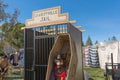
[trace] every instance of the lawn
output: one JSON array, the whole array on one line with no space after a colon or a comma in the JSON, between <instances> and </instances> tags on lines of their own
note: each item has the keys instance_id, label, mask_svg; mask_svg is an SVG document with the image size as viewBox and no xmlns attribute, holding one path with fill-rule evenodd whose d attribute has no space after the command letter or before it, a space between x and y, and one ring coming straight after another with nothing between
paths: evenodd
<instances>
[{"instance_id":1,"label":"lawn","mask_svg":"<svg viewBox=\"0 0 120 80\"><path fill-rule=\"evenodd\" d=\"M23 80L23 75L21 73L20 69L17 69L13 68L13 69L9 71L8 75L3 79L5 80Z\"/></svg>"},{"instance_id":2,"label":"lawn","mask_svg":"<svg viewBox=\"0 0 120 80\"><path fill-rule=\"evenodd\" d=\"M83 69L85 69L93 80L104 80L104 70L99 68L86 67Z\"/></svg>"},{"instance_id":3,"label":"lawn","mask_svg":"<svg viewBox=\"0 0 120 80\"><path fill-rule=\"evenodd\" d=\"M88 73L93 80L104 80L104 70L99 68L87 67L83 68L87 71L85 72L89 72ZM13 68L12 72L8 73L10 74L6 76L8 77L12 77L10 78L15 77L13 78L17 77L15 78L19 77L23 77L20 75L20 70L14 69ZM10 80L24 80L22 79L9 79ZM9 80L8 79L7 77L5 80Z\"/></svg>"}]
</instances>

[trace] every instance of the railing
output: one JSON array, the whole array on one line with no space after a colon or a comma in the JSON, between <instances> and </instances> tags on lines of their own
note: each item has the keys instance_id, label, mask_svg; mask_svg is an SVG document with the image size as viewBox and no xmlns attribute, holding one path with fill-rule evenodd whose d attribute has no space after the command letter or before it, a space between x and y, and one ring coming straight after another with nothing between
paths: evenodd
<instances>
[{"instance_id":1,"label":"railing","mask_svg":"<svg viewBox=\"0 0 120 80\"><path fill-rule=\"evenodd\" d=\"M112 63L114 64L110 63L106 63L105 68L106 70L105 75L107 78L110 74L112 76L112 80L120 79L120 63Z\"/></svg>"}]
</instances>

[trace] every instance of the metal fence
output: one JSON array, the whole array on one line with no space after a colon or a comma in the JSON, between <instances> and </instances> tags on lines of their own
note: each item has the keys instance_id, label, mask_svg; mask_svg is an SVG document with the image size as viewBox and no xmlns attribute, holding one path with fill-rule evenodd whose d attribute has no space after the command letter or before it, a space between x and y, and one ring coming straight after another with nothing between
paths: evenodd
<instances>
[{"instance_id":1,"label":"metal fence","mask_svg":"<svg viewBox=\"0 0 120 80\"><path fill-rule=\"evenodd\" d=\"M120 63L112 63L114 64L110 63L106 63L105 66L105 71L106 69L105 76L107 78L111 75L112 76L112 80L120 80Z\"/></svg>"},{"instance_id":2,"label":"metal fence","mask_svg":"<svg viewBox=\"0 0 120 80\"><path fill-rule=\"evenodd\" d=\"M25 44L24 42L25 46L25 76L24 80L45 80L46 73L47 69L48 60L49 54L51 50L57 36L58 35L61 33L67 33L68 31L68 24L59 24L61 25L56 25L46 26L33 28L27 29L25 29Z\"/></svg>"}]
</instances>

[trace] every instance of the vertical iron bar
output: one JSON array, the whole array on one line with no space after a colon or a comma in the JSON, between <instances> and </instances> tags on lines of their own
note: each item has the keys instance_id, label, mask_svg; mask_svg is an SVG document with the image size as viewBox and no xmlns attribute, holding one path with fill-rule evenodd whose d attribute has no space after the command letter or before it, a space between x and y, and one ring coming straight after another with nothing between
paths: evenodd
<instances>
[{"instance_id":1,"label":"vertical iron bar","mask_svg":"<svg viewBox=\"0 0 120 80\"><path fill-rule=\"evenodd\" d=\"M43 58L42 56L43 60L42 66L43 64L44 66L45 58L44 60L45 50L45 38L43 38Z\"/></svg>"},{"instance_id":2,"label":"vertical iron bar","mask_svg":"<svg viewBox=\"0 0 120 80\"><path fill-rule=\"evenodd\" d=\"M38 27L37 31L38 35L37 36L41 35L40 34L39 30L40 32L40 27Z\"/></svg>"},{"instance_id":3,"label":"vertical iron bar","mask_svg":"<svg viewBox=\"0 0 120 80\"><path fill-rule=\"evenodd\" d=\"M43 27L41 27L41 37L43 34Z\"/></svg>"},{"instance_id":4,"label":"vertical iron bar","mask_svg":"<svg viewBox=\"0 0 120 80\"><path fill-rule=\"evenodd\" d=\"M64 24L62 24L62 33L64 33Z\"/></svg>"},{"instance_id":5,"label":"vertical iron bar","mask_svg":"<svg viewBox=\"0 0 120 80\"><path fill-rule=\"evenodd\" d=\"M39 63L39 59L40 53L39 55L40 51L40 39L36 39L38 40L37 46L38 44L37 53L37 66Z\"/></svg>"},{"instance_id":6,"label":"vertical iron bar","mask_svg":"<svg viewBox=\"0 0 120 80\"><path fill-rule=\"evenodd\" d=\"M59 34L58 33L58 25L55 25L55 35Z\"/></svg>"},{"instance_id":7,"label":"vertical iron bar","mask_svg":"<svg viewBox=\"0 0 120 80\"><path fill-rule=\"evenodd\" d=\"M40 66L43 62L43 39L41 39L42 41L42 46L41 44L42 48L41 51L42 49L41 58L40 56L41 60L41 62Z\"/></svg>"},{"instance_id":8,"label":"vertical iron bar","mask_svg":"<svg viewBox=\"0 0 120 80\"><path fill-rule=\"evenodd\" d=\"M45 59L45 37L44 40L44 44L43 42L44 47L43 58L43 64L41 65L44 65L46 60Z\"/></svg>"},{"instance_id":9,"label":"vertical iron bar","mask_svg":"<svg viewBox=\"0 0 120 80\"><path fill-rule=\"evenodd\" d=\"M25 66L26 62L26 52L27 54L26 49L27 44L26 43L27 33L27 29L24 29L24 67L25 65L24 70L24 74L25 72L24 76L24 80L26 80L26 72L27 74L26 68L26 64Z\"/></svg>"},{"instance_id":10,"label":"vertical iron bar","mask_svg":"<svg viewBox=\"0 0 120 80\"><path fill-rule=\"evenodd\" d=\"M49 55L50 54L49 49L49 38L47 38L47 59L48 57L47 61L47 65L48 65Z\"/></svg>"},{"instance_id":11,"label":"vertical iron bar","mask_svg":"<svg viewBox=\"0 0 120 80\"><path fill-rule=\"evenodd\" d=\"M59 29L60 25L56 25L58 26L58 33L57 36L59 33Z\"/></svg>"},{"instance_id":12,"label":"vertical iron bar","mask_svg":"<svg viewBox=\"0 0 120 80\"><path fill-rule=\"evenodd\" d=\"M52 32L52 26L48 26L50 27L48 28L50 32L49 33L51 36Z\"/></svg>"},{"instance_id":13,"label":"vertical iron bar","mask_svg":"<svg viewBox=\"0 0 120 80\"><path fill-rule=\"evenodd\" d=\"M40 33L39 31L40 35L38 36L41 36L41 26L40 29Z\"/></svg>"},{"instance_id":14,"label":"vertical iron bar","mask_svg":"<svg viewBox=\"0 0 120 80\"><path fill-rule=\"evenodd\" d=\"M46 60L45 65L47 65L47 57L48 59L47 54L48 54L47 51L47 45L48 47L47 42L47 38L45 38L45 58Z\"/></svg>"},{"instance_id":15,"label":"vertical iron bar","mask_svg":"<svg viewBox=\"0 0 120 80\"><path fill-rule=\"evenodd\" d=\"M45 38L43 38L43 55L42 59L43 57L43 61L42 65L43 65L44 65L45 61L45 56L44 58L45 54ZM43 73L42 76L43 76L42 79L43 80L44 79L44 75L45 73L44 72L44 70L43 66L42 66L42 71L44 74Z\"/></svg>"},{"instance_id":16,"label":"vertical iron bar","mask_svg":"<svg viewBox=\"0 0 120 80\"><path fill-rule=\"evenodd\" d=\"M33 40L34 45L33 43L34 50L32 51L34 51L33 56L33 68L34 72L33 70L34 74L34 80L36 80L35 75L36 77L35 68L35 36L36 38L35 34L36 30L35 32L36 28L34 28L34 34L33 32L34 37L33 35L34 39Z\"/></svg>"},{"instance_id":17,"label":"vertical iron bar","mask_svg":"<svg viewBox=\"0 0 120 80\"><path fill-rule=\"evenodd\" d=\"M47 33L46 31L47 27L47 26L45 26L44 30L45 36Z\"/></svg>"}]
</instances>

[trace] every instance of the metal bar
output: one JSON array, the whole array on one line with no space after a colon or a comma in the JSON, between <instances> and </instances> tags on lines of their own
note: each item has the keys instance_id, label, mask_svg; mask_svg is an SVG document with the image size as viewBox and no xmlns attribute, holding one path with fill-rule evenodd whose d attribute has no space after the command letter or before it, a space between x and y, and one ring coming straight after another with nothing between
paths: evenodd
<instances>
[{"instance_id":1,"label":"metal bar","mask_svg":"<svg viewBox=\"0 0 120 80\"><path fill-rule=\"evenodd\" d=\"M38 62L38 55L39 43L39 39L35 39L36 43L35 41L35 66ZM35 69L36 71L36 66Z\"/></svg>"},{"instance_id":2,"label":"metal bar","mask_svg":"<svg viewBox=\"0 0 120 80\"><path fill-rule=\"evenodd\" d=\"M54 37L56 35L46 35L42 36L36 36L35 39L45 38Z\"/></svg>"},{"instance_id":3,"label":"metal bar","mask_svg":"<svg viewBox=\"0 0 120 80\"><path fill-rule=\"evenodd\" d=\"M40 63L39 62L39 58L40 48L40 39L37 39L38 43L36 44L38 45L36 49L37 49L37 63L36 64Z\"/></svg>"},{"instance_id":4,"label":"metal bar","mask_svg":"<svg viewBox=\"0 0 120 80\"><path fill-rule=\"evenodd\" d=\"M56 32L55 30L55 35L59 34L58 33L58 25L56 25L55 28Z\"/></svg>"},{"instance_id":5,"label":"metal bar","mask_svg":"<svg viewBox=\"0 0 120 80\"><path fill-rule=\"evenodd\" d=\"M46 67L48 65L36 65L34 66L41 67Z\"/></svg>"},{"instance_id":6,"label":"metal bar","mask_svg":"<svg viewBox=\"0 0 120 80\"><path fill-rule=\"evenodd\" d=\"M39 36L41 36L41 33L39 31ZM39 27L39 28L41 32L41 27Z\"/></svg>"},{"instance_id":7,"label":"metal bar","mask_svg":"<svg viewBox=\"0 0 120 80\"><path fill-rule=\"evenodd\" d=\"M38 31L40 31L40 27L38 27ZM40 32L38 32L38 37L40 34Z\"/></svg>"},{"instance_id":8,"label":"metal bar","mask_svg":"<svg viewBox=\"0 0 120 80\"><path fill-rule=\"evenodd\" d=\"M45 26L45 28L44 33L47 34L47 30L46 32L47 29L47 26Z\"/></svg>"},{"instance_id":9,"label":"metal bar","mask_svg":"<svg viewBox=\"0 0 120 80\"><path fill-rule=\"evenodd\" d=\"M40 38L39 40L39 46L38 44L39 48L39 52L38 55L39 53L38 58L39 64L41 64L41 60L39 60L41 57L40 58L42 50L41 48L42 42Z\"/></svg>"},{"instance_id":10,"label":"metal bar","mask_svg":"<svg viewBox=\"0 0 120 80\"><path fill-rule=\"evenodd\" d=\"M51 25L47 32L48 33L51 35L52 35L51 30L53 33L52 29L52 25ZM50 31L50 32L49 33L49 31Z\"/></svg>"},{"instance_id":11,"label":"metal bar","mask_svg":"<svg viewBox=\"0 0 120 80\"><path fill-rule=\"evenodd\" d=\"M44 57L45 51L45 38L43 38L43 54L42 59L43 57L43 63L42 63L43 65L45 61Z\"/></svg>"},{"instance_id":12,"label":"metal bar","mask_svg":"<svg viewBox=\"0 0 120 80\"><path fill-rule=\"evenodd\" d=\"M34 27L34 34L33 32L34 37L33 35L34 39L33 40L34 46L33 44L34 49L33 52L34 50L33 55L33 70L34 68L35 70L35 62L36 62L35 57L35 48L36 50L35 45L35 32L36 32ZM36 76L35 78L36 74L35 71L34 69L34 76L34 80L36 80Z\"/></svg>"},{"instance_id":13,"label":"metal bar","mask_svg":"<svg viewBox=\"0 0 120 80\"><path fill-rule=\"evenodd\" d=\"M50 38L47 38L47 59L46 66L48 64L49 54L49 46L48 39Z\"/></svg>"},{"instance_id":14,"label":"metal bar","mask_svg":"<svg viewBox=\"0 0 120 80\"><path fill-rule=\"evenodd\" d=\"M47 39L46 37L45 44L45 51L46 53L45 58L46 60L45 65L47 65L47 60L48 56L47 58L48 52L48 46Z\"/></svg>"},{"instance_id":15,"label":"metal bar","mask_svg":"<svg viewBox=\"0 0 120 80\"><path fill-rule=\"evenodd\" d=\"M56 29L52 28L51 27L55 26L54 25L50 26L50 27L51 28L43 30L39 30L39 32L44 32L47 33L45 32L52 34L50 33L54 33L56 31L54 30ZM58 26L61 26L61 27L60 29L59 27L59 31L66 30L68 29L64 27L64 29L62 26L66 26L64 25L66 24L61 24ZM75 28L79 28L78 29L82 27L80 26L75 26ZM80 31L84 31L86 30L82 30Z\"/></svg>"},{"instance_id":16,"label":"metal bar","mask_svg":"<svg viewBox=\"0 0 120 80\"><path fill-rule=\"evenodd\" d=\"M44 77L45 79L45 75L46 73L45 72L45 67L41 67L43 68L43 72L44 74L45 73L44 75L43 73L43 78L42 80L45 80Z\"/></svg>"},{"instance_id":17,"label":"metal bar","mask_svg":"<svg viewBox=\"0 0 120 80\"><path fill-rule=\"evenodd\" d=\"M65 24L64 23L63 28L64 29L65 28ZM64 34L65 32L65 30L63 30L63 31Z\"/></svg>"},{"instance_id":18,"label":"metal bar","mask_svg":"<svg viewBox=\"0 0 120 80\"><path fill-rule=\"evenodd\" d=\"M52 39L51 50L54 42L54 38L52 36Z\"/></svg>"},{"instance_id":19,"label":"metal bar","mask_svg":"<svg viewBox=\"0 0 120 80\"><path fill-rule=\"evenodd\" d=\"M26 48L27 45L26 43L27 33L27 29L24 29L24 52L27 53L26 50L27 46ZM26 79L26 64L25 66L26 62L26 57L24 57L24 67L25 65L24 70L24 74L25 72L24 77L25 75L24 80ZM23 55L26 56L26 54Z\"/></svg>"},{"instance_id":20,"label":"metal bar","mask_svg":"<svg viewBox=\"0 0 120 80\"><path fill-rule=\"evenodd\" d=\"M43 39L41 39L42 41L42 46L41 44L42 50L41 48L42 51L41 56L41 63L40 66L43 62L43 57L42 59L44 51L43 50L44 49L43 46L44 42L43 44Z\"/></svg>"},{"instance_id":21,"label":"metal bar","mask_svg":"<svg viewBox=\"0 0 120 80\"><path fill-rule=\"evenodd\" d=\"M47 50L47 38L45 38L45 61L46 59L45 65L47 65L47 53L48 55Z\"/></svg>"},{"instance_id":22,"label":"metal bar","mask_svg":"<svg viewBox=\"0 0 120 80\"><path fill-rule=\"evenodd\" d=\"M44 64L46 60L45 59L45 38L43 38L44 42L43 43L43 52L44 50L43 55L43 63L41 64Z\"/></svg>"},{"instance_id":23,"label":"metal bar","mask_svg":"<svg viewBox=\"0 0 120 80\"><path fill-rule=\"evenodd\" d=\"M43 27L41 27L41 32L43 29ZM39 35L42 36L44 34Z\"/></svg>"},{"instance_id":24,"label":"metal bar","mask_svg":"<svg viewBox=\"0 0 120 80\"><path fill-rule=\"evenodd\" d=\"M46 65L48 65L49 53L50 53L49 50L49 38L47 38L47 61Z\"/></svg>"},{"instance_id":25,"label":"metal bar","mask_svg":"<svg viewBox=\"0 0 120 80\"><path fill-rule=\"evenodd\" d=\"M61 29L62 27L61 33L63 33L63 24L61 24Z\"/></svg>"},{"instance_id":26,"label":"metal bar","mask_svg":"<svg viewBox=\"0 0 120 80\"><path fill-rule=\"evenodd\" d=\"M50 54L49 49L49 37L48 40L48 55L47 55L49 59L49 52ZM48 66L48 62L47 60L47 64Z\"/></svg>"},{"instance_id":27,"label":"metal bar","mask_svg":"<svg viewBox=\"0 0 120 80\"><path fill-rule=\"evenodd\" d=\"M26 49L30 49L28 50L32 49L33 51L33 48L31 47L26 47Z\"/></svg>"},{"instance_id":28,"label":"metal bar","mask_svg":"<svg viewBox=\"0 0 120 80\"><path fill-rule=\"evenodd\" d=\"M41 72L39 72L40 78L40 80L42 80L41 77L42 79L41 71L42 73L41 68L41 66L39 71Z\"/></svg>"},{"instance_id":29,"label":"metal bar","mask_svg":"<svg viewBox=\"0 0 120 80\"><path fill-rule=\"evenodd\" d=\"M25 69L28 71L33 71L35 70L29 69Z\"/></svg>"},{"instance_id":30,"label":"metal bar","mask_svg":"<svg viewBox=\"0 0 120 80\"><path fill-rule=\"evenodd\" d=\"M58 25L58 35L60 33L59 28L60 30L60 25Z\"/></svg>"}]
</instances>

